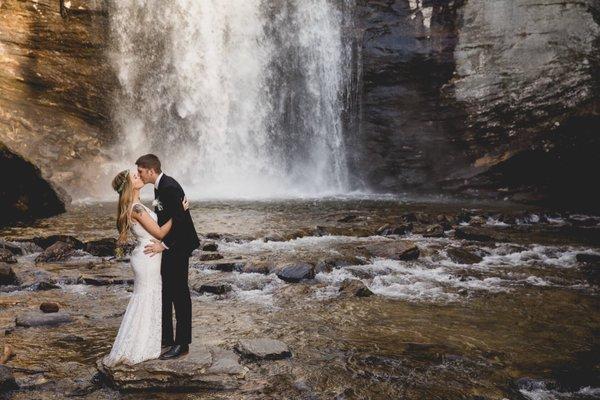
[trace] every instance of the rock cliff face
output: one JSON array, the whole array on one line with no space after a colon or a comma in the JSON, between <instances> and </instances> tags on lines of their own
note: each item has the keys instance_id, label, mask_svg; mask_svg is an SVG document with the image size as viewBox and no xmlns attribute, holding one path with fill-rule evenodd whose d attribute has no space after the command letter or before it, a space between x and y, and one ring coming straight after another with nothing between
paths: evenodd
<instances>
[{"instance_id":1,"label":"rock cliff face","mask_svg":"<svg viewBox=\"0 0 600 400\"><path fill-rule=\"evenodd\" d=\"M599 166L596 155L600 147L596 132L600 131L600 58L600 4L593 0L500 0L496 1L476 0L447 1L443 0L377 1L362 1L359 5L360 20L363 31L363 68L362 135L365 157L357 169L365 172L365 180L377 190L413 190L435 192L448 189L479 196L551 202L555 205L597 207L598 201L590 184Z\"/></svg>"},{"instance_id":2,"label":"rock cliff face","mask_svg":"<svg viewBox=\"0 0 600 400\"><path fill-rule=\"evenodd\" d=\"M105 7L101 1L74 1L45 0L29 1L10 0L0 2L0 142L6 146L4 154L12 153L23 156L41 170L43 178L66 189L70 194L75 195L82 184L82 162L89 163L103 158L102 152L110 140L108 101L111 85L114 80L111 69L106 60L107 27Z\"/></svg>"}]
</instances>

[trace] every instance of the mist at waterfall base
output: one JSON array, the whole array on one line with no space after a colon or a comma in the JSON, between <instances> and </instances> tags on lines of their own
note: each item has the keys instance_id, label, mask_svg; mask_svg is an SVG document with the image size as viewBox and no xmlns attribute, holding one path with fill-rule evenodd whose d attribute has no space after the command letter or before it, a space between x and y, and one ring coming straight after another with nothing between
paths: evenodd
<instances>
[{"instance_id":1,"label":"mist at waterfall base","mask_svg":"<svg viewBox=\"0 0 600 400\"><path fill-rule=\"evenodd\" d=\"M119 138L112 152L113 163L106 166L107 178L125 168L135 168L134 161L141 155L152 151L161 158L164 172L179 180L190 198L303 198L346 195L359 189L348 173L346 143L353 134L357 71L357 56L353 50L352 27L353 0L289 0L285 1L233 0L224 5L218 0L180 0L166 3L148 0L112 2L110 16L112 50L111 57L120 85L115 100L113 117Z\"/></svg>"}]
</instances>

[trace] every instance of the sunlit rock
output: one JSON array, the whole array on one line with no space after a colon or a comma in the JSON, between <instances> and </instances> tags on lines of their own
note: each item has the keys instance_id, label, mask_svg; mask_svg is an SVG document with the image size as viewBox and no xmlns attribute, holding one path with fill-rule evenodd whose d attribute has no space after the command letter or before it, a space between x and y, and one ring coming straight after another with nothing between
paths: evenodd
<instances>
[{"instance_id":1,"label":"sunlit rock","mask_svg":"<svg viewBox=\"0 0 600 400\"><path fill-rule=\"evenodd\" d=\"M207 346L200 344L192 343L189 354L173 360L150 360L134 365L119 364L115 366L105 366L103 359L97 360L97 368L104 376L109 384L117 389L125 391L204 391L229 390L238 388L248 369L239 363L239 358L234 352L214 346Z\"/></svg>"},{"instance_id":2,"label":"sunlit rock","mask_svg":"<svg viewBox=\"0 0 600 400\"><path fill-rule=\"evenodd\" d=\"M295 262L293 263L287 263L281 266L277 272L277 276L281 279L285 281L294 283L299 282L304 279L310 279L314 278L315 271L313 265L305 262Z\"/></svg>"},{"instance_id":3,"label":"sunlit rock","mask_svg":"<svg viewBox=\"0 0 600 400\"><path fill-rule=\"evenodd\" d=\"M236 346L236 351L240 353L243 357L256 360L265 359L273 360L278 359L288 358L292 356L291 352L287 344L278 340L266 338L259 338L257 339L248 339L240 340Z\"/></svg>"},{"instance_id":4,"label":"sunlit rock","mask_svg":"<svg viewBox=\"0 0 600 400\"><path fill-rule=\"evenodd\" d=\"M71 322L74 320L69 313L64 312L60 312L52 313L48 314L39 312L27 312L17 316L15 322L17 326L26 327L49 326L53 326Z\"/></svg>"},{"instance_id":5,"label":"sunlit rock","mask_svg":"<svg viewBox=\"0 0 600 400\"><path fill-rule=\"evenodd\" d=\"M56 242L45 250L40 254L36 257L35 262L48 262L63 261L74 255L75 249L72 244L63 242Z\"/></svg>"}]
</instances>

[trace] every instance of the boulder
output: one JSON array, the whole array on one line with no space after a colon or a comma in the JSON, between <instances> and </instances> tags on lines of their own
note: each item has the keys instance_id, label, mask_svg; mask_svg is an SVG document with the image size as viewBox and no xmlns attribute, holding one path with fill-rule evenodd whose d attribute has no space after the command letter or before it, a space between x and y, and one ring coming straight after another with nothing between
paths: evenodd
<instances>
[{"instance_id":1,"label":"boulder","mask_svg":"<svg viewBox=\"0 0 600 400\"><path fill-rule=\"evenodd\" d=\"M61 242L69 244L76 249L85 249L85 244L78 239L72 236L68 235L52 235L45 237L37 237L32 239L33 243L42 248L42 249L46 249L58 242Z\"/></svg>"},{"instance_id":2,"label":"boulder","mask_svg":"<svg viewBox=\"0 0 600 400\"><path fill-rule=\"evenodd\" d=\"M367 247L372 256L406 261L407 260L413 260L418 258L420 254L420 250L413 242L401 240L403 241L394 241L374 244Z\"/></svg>"},{"instance_id":3,"label":"boulder","mask_svg":"<svg viewBox=\"0 0 600 400\"><path fill-rule=\"evenodd\" d=\"M0 263L16 263L17 261L14 257L13 253L10 250L3 248L0 247Z\"/></svg>"},{"instance_id":4,"label":"boulder","mask_svg":"<svg viewBox=\"0 0 600 400\"><path fill-rule=\"evenodd\" d=\"M220 295L230 292L232 289L231 285L226 283L212 283L210 284L205 284L199 285L201 286L196 289L199 293L210 293Z\"/></svg>"},{"instance_id":5,"label":"boulder","mask_svg":"<svg viewBox=\"0 0 600 400\"><path fill-rule=\"evenodd\" d=\"M40 310L45 313L56 313L58 312L60 307L57 303L53 302L43 302L40 306Z\"/></svg>"},{"instance_id":6,"label":"boulder","mask_svg":"<svg viewBox=\"0 0 600 400\"><path fill-rule=\"evenodd\" d=\"M197 256L199 260L204 261L206 261L219 260L224 258L221 254L214 252L200 252Z\"/></svg>"},{"instance_id":7,"label":"boulder","mask_svg":"<svg viewBox=\"0 0 600 400\"><path fill-rule=\"evenodd\" d=\"M84 250L88 253L98 257L108 257L115 256L116 242L116 238L105 238L86 242Z\"/></svg>"},{"instance_id":8,"label":"boulder","mask_svg":"<svg viewBox=\"0 0 600 400\"><path fill-rule=\"evenodd\" d=\"M385 224L378 229L376 233L381 236L397 235L401 235L405 234L409 232L413 229L413 223L403 223L405 224L395 225Z\"/></svg>"},{"instance_id":9,"label":"boulder","mask_svg":"<svg viewBox=\"0 0 600 400\"><path fill-rule=\"evenodd\" d=\"M4 393L13 390L18 389L18 386L13 375L12 370L8 367L4 365L0 364L0 393Z\"/></svg>"},{"instance_id":10,"label":"boulder","mask_svg":"<svg viewBox=\"0 0 600 400\"><path fill-rule=\"evenodd\" d=\"M48 326L52 326L72 322L73 320L70 314L63 312L59 312L47 314L38 312L27 312L17 316L15 322L17 326L25 327Z\"/></svg>"},{"instance_id":11,"label":"boulder","mask_svg":"<svg viewBox=\"0 0 600 400\"><path fill-rule=\"evenodd\" d=\"M240 340L234 349L245 358L253 360L257 360L266 359L271 360L288 358L292 356L290 349L284 342L278 340L266 338L260 338L256 339L250 339Z\"/></svg>"},{"instance_id":12,"label":"boulder","mask_svg":"<svg viewBox=\"0 0 600 400\"><path fill-rule=\"evenodd\" d=\"M193 342L190 348L190 352L185 356L172 360L151 360L133 365L120 364L115 366L107 366L103 359L97 360L97 367L109 385L123 391L209 391L232 390L239 386L247 371L239 362L239 358L234 352L214 346L207 346Z\"/></svg>"},{"instance_id":13,"label":"boulder","mask_svg":"<svg viewBox=\"0 0 600 400\"><path fill-rule=\"evenodd\" d=\"M340 294L353 296L360 297L367 297L373 295L373 292L369 289L366 286L361 280L355 279L345 279L341 284L339 290Z\"/></svg>"},{"instance_id":14,"label":"boulder","mask_svg":"<svg viewBox=\"0 0 600 400\"><path fill-rule=\"evenodd\" d=\"M36 257L35 262L48 262L63 261L72 256L75 251L75 247L70 243L60 241L53 244L47 248L40 254Z\"/></svg>"},{"instance_id":15,"label":"boulder","mask_svg":"<svg viewBox=\"0 0 600 400\"><path fill-rule=\"evenodd\" d=\"M428 225L423 234L424 237L443 237L444 235L444 229L442 225L438 224L433 224L435 225Z\"/></svg>"},{"instance_id":16,"label":"boulder","mask_svg":"<svg viewBox=\"0 0 600 400\"><path fill-rule=\"evenodd\" d=\"M482 261L482 257L467 250L463 248L458 248L452 247L454 248L450 248L446 251L451 260L456 263L463 264L474 264L478 263Z\"/></svg>"},{"instance_id":17,"label":"boulder","mask_svg":"<svg viewBox=\"0 0 600 400\"><path fill-rule=\"evenodd\" d=\"M455 234L457 238L475 241L490 242L499 241L500 236L496 234L492 228L479 227L469 226L462 226L455 229Z\"/></svg>"},{"instance_id":18,"label":"boulder","mask_svg":"<svg viewBox=\"0 0 600 400\"><path fill-rule=\"evenodd\" d=\"M315 274L313 265L305 262L296 262L294 263L289 263L285 264L281 267L277 273L277 276L281 279L287 282L293 282L291 283L299 282L304 279L313 279Z\"/></svg>"},{"instance_id":19,"label":"boulder","mask_svg":"<svg viewBox=\"0 0 600 400\"><path fill-rule=\"evenodd\" d=\"M218 245L213 241L207 241L202 243L200 249L203 251L212 252L216 252L218 249Z\"/></svg>"},{"instance_id":20,"label":"boulder","mask_svg":"<svg viewBox=\"0 0 600 400\"><path fill-rule=\"evenodd\" d=\"M0 285L13 285L18 284L18 280L11 266L7 265L9 264L0 263Z\"/></svg>"}]
</instances>

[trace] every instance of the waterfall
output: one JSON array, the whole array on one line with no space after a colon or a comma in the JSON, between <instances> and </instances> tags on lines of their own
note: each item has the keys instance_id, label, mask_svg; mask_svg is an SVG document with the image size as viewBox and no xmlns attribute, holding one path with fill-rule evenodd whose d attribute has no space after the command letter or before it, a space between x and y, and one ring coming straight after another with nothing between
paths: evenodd
<instances>
[{"instance_id":1,"label":"waterfall","mask_svg":"<svg viewBox=\"0 0 600 400\"><path fill-rule=\"evenodd\" d=\"M351 35L353 0L173 0L168 2L153 0L118 0L111 3L110 22L112 42L112 59L120 85L114 106L114 119L119 135L116 154L119 159L134 160L141 154L153 152L161 158L165 172L178 178L193 197L259 198L333 195L348 192L349 182L345 144L344 119L354 66Z\"/></svg>"}]
</instances>

